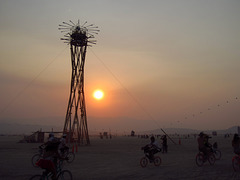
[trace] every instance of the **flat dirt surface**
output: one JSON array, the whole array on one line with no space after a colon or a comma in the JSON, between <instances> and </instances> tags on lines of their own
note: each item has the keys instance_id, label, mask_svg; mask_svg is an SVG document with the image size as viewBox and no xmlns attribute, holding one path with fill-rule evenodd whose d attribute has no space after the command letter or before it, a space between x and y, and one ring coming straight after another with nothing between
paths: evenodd
<instances>
[{"instance_id":1,"label":"flat dirt surface","mask_svg":"<svg viewBox=\"0 0 240 180\"><path fill-rule=\"evenodd\" d=\"M140 165L140 159L145 155L140 148L149 142L149 139L134 137L118 136L111 139L101 139L98 137L90 137L91 145L89 146L79 146L74 162L70 164L64 163L64 169L72 171L73 179L80 180L147 180L174 179L181 180L192 179L221 180L240 179L240 172L234 172L232 165L232 158L234 155L231 145L232 136L229 138L225 138L220 135L212 138L210 142L218 142L218 146L222 153L222 158L211 165L207 162L201 167L197 167L195 160L196 155L198 152L197 141L192 135L188 138L181 137L181 145L179 145L179 137L173 137L173 139L178 145L173 144L168 138L169 150L167 154L158 153L162 160L161 166L157 167L152 163L143 168ZM34 168L31 163L31 159L34 154L38 152L38 146L41 144L33 143L17 143L24 137L20 136L0 136L0 180L15 180L27 179L36 174L41 174L43 170L39 168ZM156 140L160 143L160 138Z\"/></svg>"}]
</instances>

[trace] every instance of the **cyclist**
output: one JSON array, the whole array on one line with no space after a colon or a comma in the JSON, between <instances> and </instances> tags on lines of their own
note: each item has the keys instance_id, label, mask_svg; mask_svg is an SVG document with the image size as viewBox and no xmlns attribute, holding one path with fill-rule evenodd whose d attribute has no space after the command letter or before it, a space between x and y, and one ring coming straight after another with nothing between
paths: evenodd
<instances>
[{"instance_id":1,"label":"cyclist","mask_svg":"<svg viewBox=\"0 0 240 180\"><path fill-rule=\"evenodd\" d=\"M50 142L54 140L55 139L54 134L55 133L49 133L49 136L48 141L50 141Z\"/></svg>"},{"instance_id":2,"label":"cyclist","mask_svg":"<svg viewBox=\"0 0 240 180\"><path fill-rule=\"evenodd\" d=\"M234 153L240 155L240 139L238 134L234 134L234 136L232 142L232 146L234 150Z\"/></svg>"},{"instance_id":3,"label":"cyclist","mask_svg":"<svg viewBox=\"0 0 240 180\"><path fill-rule=\"evenodd\" d=\"M57 149L55 148L50 148L46 150L46 147L45 150L43 154L43 158L39 160L36 164L38 166L42 168L47 170L47 175L50 171L53 174L52 177L53 180L57 179L56 178L57 173L56 170L57 160L61 158L58 153Z\"/></svg>"},{"instance_id":4,"label":"cyclist","mask_svg":"<svg viewBox=\"0 0 240 180\"><path fill-rule=\"evenodd\" d=\"M69 149L69 148L66 143L66 139L67 135L65 134L64 133L61 139L60 138L60 143L58 147L59 152L62 156L63 155L65 151Z\"/></svg>"},{"instance_id":5,"label":"cyclist","mask_svg":"<svg viewBox=\"0 0 240 180\"><path fill-rule=\"evenodd\" d=\"M60 159L61 159L61 157L58 152L58 147L60 142L55 138L53 133L51 133L50 132L48 141L42 145L40 146L44 146L43 158L39 160L36 164L38 166L42 168L47 170L47 173L51 172L53 175L52 174L52 179L54 180L56 179L57 171L56 173L57 160Z\"/></svg>"},{"instance_id":6,"label":"cyclist","mask_svg":"<svg viewBox=\"0 0 240 180\"><path fill-rule=\"evenodd\" d=\"M150 160L151 163L154 159L154 154L156 154L156 153L161 151L161 150L157 142L156 140L155 142L155 139L153 135L150 139L151 140L150 144L145 145L147 146L141 147L143 148L141 149L145 151L143 152L148 154L147 156Z\"/></svg>"},{"instance_id":7,"label":"cyclist","mask_svg":"<svg viewBox=\"0 0 240 180\"><path fill-rule=\"evenodd\" d=\"M44 149L46 149L47 146L51 144L51 143L55 141L56 143L57 139L54 137L54 133L49 133L48 141L43 144L39 146L39 148Z\"/></svg>"},{"instance_id":8,"label":"cyclist","mask_svg":"<svg viewBox=\"0 0 240 180\"><path fill-rule=\"evenodd\" d=\"M211 146L208 141L208 140L210 137L206 134L205 134L202 132L201 131L197 140L198 142L198 147L200 152L203 152L204 155L208 155L211 151L211 147L209 146Z\"/></svg>"}]
</instances>

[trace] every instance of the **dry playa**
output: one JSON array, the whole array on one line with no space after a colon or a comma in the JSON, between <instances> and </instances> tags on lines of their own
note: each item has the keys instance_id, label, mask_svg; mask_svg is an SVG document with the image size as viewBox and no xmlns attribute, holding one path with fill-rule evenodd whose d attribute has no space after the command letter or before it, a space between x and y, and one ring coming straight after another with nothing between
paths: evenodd
<instances>
[{"instance_id":1,"label":"dry playa","mask_svg":"<svg viewBox=\"0 0 240 180\"><path fill-rule=\"evenodd\" d=\"M140 160L144 155L141 147L148 143L150 139L144 139L136 137L116 136L111 139L101 139L98 137L91 137L91 145L78 147L78 152L76 152L76 156L74 162L70 164L65 163L63 169L67 169L71 171L74 179L77 180L146 180L175 179L179 180L194 179L219 180L240 179L240 174L233 171L231 159L234 155L231 146L232 135L230 138L224 138L221 134L212 138L211 142L217 141L222 154L222 158L216 162L212 167L209 163L205 163L203 167L198 167L195 162L195 157L197 153L197 141L192 135L189 138L181 137L181 145L179 145L179 139L176 135L173 139L177 144L176 146L168 139L169 151L167 154L158 153L162 160L161 166L157 167L152 164L148 164L144 169L140 165ZM38 168L34 168L31 164L31 157L37 152L39 144L35 143L31 144L17 142L23 138L20 136L0 136L0 180L14 180L29 179L32 175L41 174L42 170ZM156 140L160 142L160 138Z\"/></svg>"}]
</instances>

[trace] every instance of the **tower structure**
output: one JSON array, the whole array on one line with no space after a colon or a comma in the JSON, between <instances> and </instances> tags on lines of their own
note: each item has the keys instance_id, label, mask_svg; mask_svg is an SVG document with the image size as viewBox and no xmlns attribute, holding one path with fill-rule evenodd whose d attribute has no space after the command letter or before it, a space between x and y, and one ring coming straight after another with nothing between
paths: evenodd
<instances>
[{"instance_id":1,"label":"tower structure","mask_svg":"<svg viewBox=\"0 0 240 180\"><path fill-rule=\"evenodd\" d=\"M79 144L90 144L87 122L86 107L84 89L84 69L87 47L93 45L91 44L96 44L96 40L91 40L94 38L94 34L98 34L98 27L94 26L93 24L87 25L87 22L80 24L79 19L76 24L71 21L67 22L63 22L63 24L59 25L59 30L65 34L63 38L60 39L69 45L70 45L71 59L72 70L70 90L70 94L68 104L63 131L63 133L67 134L67 140L70 142L76 142Z\"/></svg>"}]
</instances>

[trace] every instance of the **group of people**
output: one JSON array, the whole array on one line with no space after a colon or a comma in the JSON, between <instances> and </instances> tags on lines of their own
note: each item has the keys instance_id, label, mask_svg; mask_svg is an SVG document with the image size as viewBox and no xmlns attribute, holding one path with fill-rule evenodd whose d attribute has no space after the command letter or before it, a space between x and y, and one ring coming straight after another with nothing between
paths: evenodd
<instances>
[{"instance_id":1,"label":"group of people","mask_svg":"<svg viewBox=\"0 0 240 180\"><path fill-rule=\"evenodd\" d=\"M52 178L53 180L57 178L56 176L57 174L56 170L57 164L59 159L65 159L67 158L63 156L65 151L70 148L66 145L66 134L63 134L62 138L60 140L56 138L55 138L53 133L50 133L49 136L48 141L40 146L38 147L42 149L43 149L43 155L41 159L36 163L36 165L42 168L47 170L47 173L50 172L53 174Z\"/></svg>"},{"instance_id":2,"label":"group of people","mask_svg":"<svg viewBox=\"0 0 240 180\"><path fill-rule=\"evenodd\" d=\"M166 152L167 152L167 139L166 135L165 135L161 137L162 141L162 150L159 145L153 135L150 139L150 143L143 147L142 146L142 150L144 150L144 152L148 157L150 160L150 162L152 162L154 158L154 154L155 154L162 151L163 153ZM212 146L209 141L210 138L212 138L208 135L202 132L201 131L197 140L198 141L198 145L199 151L203 153L205 155L210 155L208 154L212 152ZM233 140L232 141L232 145L234 153L240 155L240 138L238 134L234 134ZM216 143L212 145L215 147L217 147L217 143Z\"/></svg>"},{"instance_id":3,"label":"group of people","mask_svg":"<svg viewBox=\"0 0 240 180\"><path fill-rule=\"evenodd\" d=\"M211 137L206 134L202 132L199 135L198 140L197 138L199 151L204 153L204 155L207 155L212 152L212 146L209 142L209 140ZM232 141L232 145L234 153L240 155L240 138L238 134L234 134L233 140Z\"/></svg>"},{"instance_id":4,"label":"group of people","mask_svg":"<svg viewBox=\"0 0 240 180\"><path fill-rule=\"evenodd\" d=\"M154 154L155 154L162 151L163 153L166 152L167 154L167 139L166 135L165 135L161 137L162 141L162 150L158 143L155 139L155 137L153 136L151 136L150 141L150 143L141 148L149 159L151 163L152 161L153 163L154 158Z\"/></svg>"}]
</instances>

